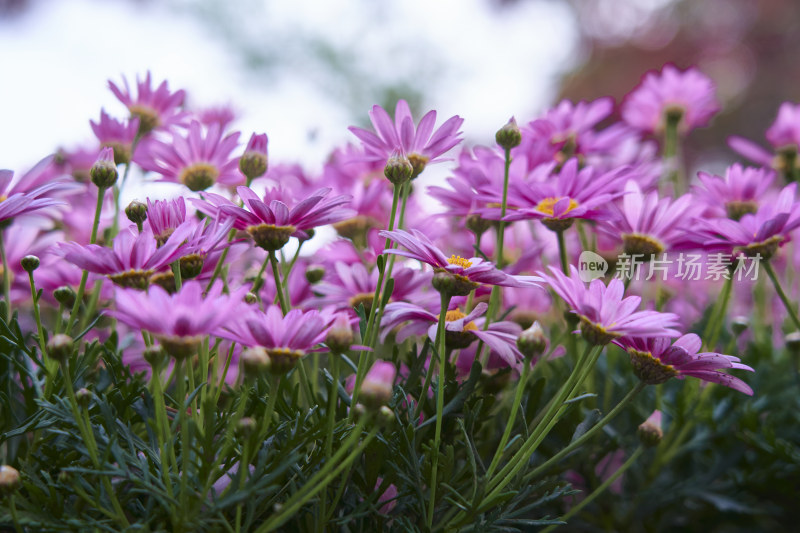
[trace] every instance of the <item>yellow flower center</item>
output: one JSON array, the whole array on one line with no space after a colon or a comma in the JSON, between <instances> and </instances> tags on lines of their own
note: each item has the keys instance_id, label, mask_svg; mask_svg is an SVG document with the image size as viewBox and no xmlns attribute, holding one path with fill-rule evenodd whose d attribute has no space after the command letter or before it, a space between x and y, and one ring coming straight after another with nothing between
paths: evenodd
<instances>
[{"instance_id":1,"label":"yellow flower center","mask_svg":"<svg viewBox=\"0 0 800 533\"><path fill-rule=\"evenodd\" d=\"M456 265L460 266L465 269L471 267L472 263L468 260L460 256L453 255L448 259L448 263L452 265Z\"/></svg>"},{"instance_id":2,"label":"yellow flower center","mask_svg":"<svg viewBox=\"0 0 800 533\"><path fill-rule=\"evenodd\" d=\"M563 198L547 197L539 202L536 207L537 210L548 215L553 216L554 214L554 205ZM574 200L570 198L568 208L561 214L565 214L579 206L578 203Z\"/></svg>"},{"instance_id":3,"label":"yellow flower center","mask_svg":"<svg viewBox=\"0 0 800 533\"><path fill-rule=\"evenodd\" d=\"M0 202L7 200L8 196L4 194L0 194Z\"/></svg>"},{"instance_id":4,"label":"yellow flower center","mask_svg":"<svg viewBox=\"0 0 800 533\"><path fill-rule=\"evenodd\" d=\"M459 309L458 308L451 310L447 311L445 317L446 322L453 322L464 318L467 316ZM477 327L474 322L470 322L465 324L463 328L464 331L477 330Z\"/></svg>"}]
</instances>

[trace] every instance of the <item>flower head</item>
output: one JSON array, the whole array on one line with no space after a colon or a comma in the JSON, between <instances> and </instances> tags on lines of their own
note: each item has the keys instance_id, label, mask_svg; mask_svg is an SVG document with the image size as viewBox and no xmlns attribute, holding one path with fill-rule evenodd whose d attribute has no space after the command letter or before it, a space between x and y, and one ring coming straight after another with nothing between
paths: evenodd
<instances>
[{"instance_id":1,"label":"flower head","mask_svg":"<svg viewBox=\"0 0 800 533\"><path fill-rule=\"evenodd\" d=\"M453 254L449 258L422 232L413 229L409 232L403 230L381 231L378 235L391 239L408 250L386 249L383 253L390 253L418 260L433 266L436 274L446 274L446 277L434 278L434 287L441 291L437 283L443 284L448 292L455 296L465 295L482 284L518 287L533 286L542 279L535 276L512 276L496 268L493 264L478 257L474 257L467 259Z\"/></svg>"},{"instance_id":2,"label":"flower head","mask_svg":"<svg viewBox=\"0 0 800 533\"><path fill-rule=\"evenodd\" d=\"M0 170L0 224L16 217L34 212L47 207L66 204L62 201L53 197L54 194L72 187L68 183L57 181L35 187L31 187L22 180L13 183L14 172L7 170Z\"/></svg>"},{"instance_id":3,"label":"flower head","mask_svg":"<svg viewBox=\"0 0 800 533\"><path fill-rule=\"evenodd\" d=\"M702 185L694 188L698 197L705 205L710 214L720 217L726 217L736 220L749 213L755 213L768 191L775 177L775 173L769 169L748 167L736 163L726 169L724 177L713 175L703 172L698 172L698 177Z\"/></svg>"},{"instance_id":4,"label":"flower head","mask_svg":"<svg viewBox=\"0 0 800 533\"><path fill-rule=\"evenodd\" d=\"M668 120L676 120L680 131L687 132L697 127L705 126L720 109L715 93L715 87L712 80L693 67L681 72L674 65L664 65L660 73L650 72L645 75L640 85L627 96L622 106L622 118L630 125L644 132L658 133L663 131Z\"/></svg>"},{"instance_id":5,"label":"flower head","mask_svg":"<svg viewBox=\"0 0 800 533\"><path fill-rule=\"evenodd\" d=\"M676 337L681 334L670 327L678 325L678 316L671 313L664 313L653 311L637 311L642 299L637 296L624 297L624 284L618 279L612 279L607 286L599 279L595 279L587 286L579 277L578 271L574 266L570 266L570 277L565 276L559 269L551 267L551 275L544 275L545 280L560 297L567 302L572 313L576 314L580 321L581 334L591 343L601 345L623 336L641 337L652 336Z\"/></svg>"},{"instance_id":6,"label":"flower head","mask_svg":"<svg viewBox=\"0 0 800 533\"><path fill-rule=\"evenodd\" d=\"M115 162L118 164L124 164L129 162L132 157L133 143L136 137L139 126L139 118L133 117L126 122L117 120L108 115L103 108L98 122L90 121L91 128L100 143L102 147L110 147L114 150Z\"/></svg>"},{"instance_id":7,"label":"flower head","mask_svg":"<svg viewBox=\"0 0 800 533\"><path fill-rule=\"evenodd\" d=\"M185 97L185 92L181 90L174 92L170 92L166 79L155 90L152 86L151 73L148 71L144 80L140 81L137 76L136 89L136 96L133 95L129 87L127 79L123 76L123 89L109 80L109 88L114 94L128 109L131 114L131 118L139 118L139 134L144 135L155 129L166 129L174 125L182 124L189 114L180 110Z\"/></svg>"},{"instance_id":8,"label":"flower head","mask_svg":"<svg viewBox=\"0 0 800 533\"><path fill-rule=\"evenodd\" d=\"M194 120L190 123L187 134L174 133L172 142L168 143L158 140L152 140L146 146L140 162L141 166L162 176L161 181L185 184L192 191L203 191L217 183L225 185L235 185L242 182L242 176L238 171L238 160L230 156L238 142L239 132L231 133L224 137L218 123L211 124L205 131L199 121Z\"/></svg>"},{"instance_id":9,"label":"flower head","mask_svg":"<svg viewBox=\"0 0 800 533\"><path fill-rule=\"evenodd\" d=\"M633 338L623 337L613 342L628 351L636 375L643 383L653 385L663 383L672 378L683 379L687 376L695 377L704 381L718 383L749 395L753 394L752 389L741 380L718 370L725 368L740 369L754 371L751 367L741 363L738 357L709 352L699 352L702 346L700 338L694 334L685 334L673 342L670 338L664 337Z\"/></svg>"},{"instance_id":10,"label":"flower head","mask_svg":"<svg viewBox=\"0 0 800 533\"><path fill-rule=\"evenodd\" d=\"M369 115L376 133L352 125L349 130L361 140L366 152L367 159L385 162L395 152L409 158L414 169L414 175L418 175L424 168L426 164L434 162L461 141L459 129L464 120L457 115L450 118L434 132L434 127L436 120L436 111L429 111L415 126L408 103L404 100L399 100L396 105L394 121L382 107L375 105Z\"/></svg>"}]
</instances>

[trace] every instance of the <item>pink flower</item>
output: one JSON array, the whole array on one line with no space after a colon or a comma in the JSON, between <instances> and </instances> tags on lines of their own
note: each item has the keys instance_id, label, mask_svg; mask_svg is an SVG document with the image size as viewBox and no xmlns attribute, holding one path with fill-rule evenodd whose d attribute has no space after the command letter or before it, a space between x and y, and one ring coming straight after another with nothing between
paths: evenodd
<instances>
[{"instance_id":1,"label":"pink flower","mask_svg":"<svg viewBox=\"0 0 800 533\"><path fill-rule=\"evenodd\" d=\"M738 221L746 213L755 213L767 194L775 178L774 171L764 168L743 167L740 163L736 163L726 169L724 177L713 175L703 172L698 172L698 177L702 185L695 187L697 197L705 203L707 211L712 215L718 217L727 217Z\"/></svg>"},{"instance_id":2,"label":"pink flower","mask_svg":"<svg viewBox=\"0 0 800 533\"><path fill-rule=\"evenodd\" d=\"M243 287L229 295L222 294L223 283L217 282L203 297L204 286L195 281L187 281L177 293L171 294L155 284L146 292L129 289L117 289L115 295L115 310L108 312L120 321L134 328L147 331L156 336L171 356L181 358L193 355L202 340L209 335L215 335L220 328L238 319L244 306L243 298L248 289Z\"/></svg>"},{"instance_id":3,"label":"pink flower","mask_svg":"<svg viewBox=\"0 0 800 533\"><path fill-rule=\"evenodd\" d=\"M129 109L132 118L139 118L139 135L144 135L155 129L167 129L174 125L183 125L188 113L180 110L185 97L185 92L180 90L173 93L169 90L167 81L163 81L156 89L152 88L151 74L148 70L144 81L140 81L137 76L136 89L136 96L134 97L129 87L127 79L123 76L124 89L109 80L109 88L120 101Z\"/></svg>"},{"instance_id":4,"label":"pink flower","mask_svg":"<svg viewBox=\"0 0 800 533\"><path fill-rule=\"evenodd\" d=\"M231 133L224 137L218 124L211 124L205 131L201 123L193 119L186 134L173 134L172 142L168 143L154 139L147 144L139 162L144 169L159 173L163 177L158 181L181 183L193 191L205 190L217 183L225 185L236 185L243 181L243 177L238 170L238 160L231 155L238 142L239 132Z\"/></svg>"},{"instance_id":5,"label":"pink flower","mask_svg":"<svg viewBox=\"0 0 800 533\"><path fill-rule=\"evenodd\" d=\"M625 122L644 132L657 133L664 131L668 115L675 116L679 121L678 126L680 131L687 132L697 127L705 126L720 109L715 93L715 87L712 80L693 67L682 72L673 65L667 64L660 73L652 72L647 73L638 87L627 96L622 106L622 116Z\"/></svg>"},{"instance_id":6,"label":"pink flower","mask_svg":"<svg viewBox=\"0 0 800 533\"><path fill-rule=\"evenodd\" d=\"M599 279L595 279L587 286L580 278L576 268L570 264L571 275L567 277L558 269L551 267L551 275L542 275L550 286L569 306L571 311L580 319L581 333L591 344L604 345L621 336L639 337L654 336L677 337L681 333L670 328L678 324L678 316L671 313L662 313L654 311L636 311L641 302L641 297L635 296L624 297L624 283L618 279L612 279L607 286Z\"/></svg>"},{"instance_id":7,"label":"pink flower","mask_svg":"<svg viewBox=\"0 0 800 533\"><path fill-rule=\"evenodd\" d=\"M102 147L111 147L114 152L115 161L118 165L127 163L131 160L133 143L136 137L139 127L139 119L135 117L126 122L119 121L111 117L102 109L99 122L90 121L91 127Z\"/></svg>"},{"instance_id":8,"label":"pink flower","mask_svg":"<svg viewBox=\"0 0 800 533\"><path fill-rule=\"evenodd\" d=\"M366 407L375 409L388 403L391 398L395 378L397 372L394 364L386 361L376 361L367 372L361 385L359 399Z\"/></svg>"},{"instance_id":9,"label":"pink flower","mask_svg":"<svg viewBox=\"0 0 800 533\"><path fill-rule=\"evenodd\" d=\"M461 142L459 129L464 120L457 115L450 118L434 132L434 127L436 120L436 111L429 111L415 127L408 103L404 100L399 100L396 105L394 121L382 107L375 105L369 115L376 133L352 125L349 130L361 140L366 152L366 159L385 162L393 153L399 153L409 159L414 167L414 175L418 175L428 163L436 162L446 152Z\"/></svg>"},{"instance_id":10,"label":"pink flower","mask_svg":"<svg viewBox=\"0 0 800 533\"><path fill-rule=\"evenodd\" d=\"M667 337L632 338L624 337L613 342L628 351L635 373L643 383L653 385L663 383L672 378L683 379L687 376L695 377L704 381L718 383L748 395L753 395L752 389L741 380L717 369L729 368L753 371L751 367L741 363L737 357L710 352L699 352L702 346L700 338L694 334L686 334L673 342Z\"/></svg>"},{"instance_id":11,"label":"pink flower","mask_svg":"<svg viewBox=\"0 0 800 533\"><path fill-rule=\"evenodd\" d=\"M0 170L0 224L19 216L28 214L49 207L59 205L65 205L64 201L53 198L53 194L68 189L75 189L72 185L58 181L33 187L21 180L12 184L14 173L9 170Z\"/></svg>"}]
</instances>

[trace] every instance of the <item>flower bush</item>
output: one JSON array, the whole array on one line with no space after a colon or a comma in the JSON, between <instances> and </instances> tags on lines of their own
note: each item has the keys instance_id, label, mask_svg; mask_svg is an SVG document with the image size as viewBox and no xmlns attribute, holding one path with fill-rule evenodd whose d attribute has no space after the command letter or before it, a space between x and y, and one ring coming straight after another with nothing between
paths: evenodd
<instances>
[{"instance_id":1,"label":"flower bush","mask_svg":"<svg viewBox=\"0 0 800 533\"><path fill-rule=\"evenodd\" d=\"M681 147L720 110L713 83L702 72L669 66L648 74L619 106L620 122L612 98L576 103L565 101L527 122L510 119L485 146L463 147L458 115L440 123L434 110L416 122L406 101L398 102L393 116L377 105L369 112L372 128L351 127L355 143L335 150L320 170L269 162L267 135L254 133L242 148L230 114L185 108L185 93L151 79L108 85L130 114L90 123L98 143L50 156L21 176L0 170L0 250L3 280L0 330L0 525L18 531L527 531L537 529L651 531L790 527L798 512L788 501L800 483L799 377L800 339L795 268L800 258L791 240L800 224L796 187L799 121L792 105L785 102L767 136L776 153L734 136L730 145L763 166L752 168L735 163L721 176L702 171L696 180L681 163ZM182 191L173 199L144 198L121 206L121 191L156 181L171 182ZM424 189L414 181L431 165L455 160L445 184ZM427 213L419 199L428 194L440 201L441 210ZM332 239L317 229L329 225L337 232Z\"/></svg>"}]
</instances>

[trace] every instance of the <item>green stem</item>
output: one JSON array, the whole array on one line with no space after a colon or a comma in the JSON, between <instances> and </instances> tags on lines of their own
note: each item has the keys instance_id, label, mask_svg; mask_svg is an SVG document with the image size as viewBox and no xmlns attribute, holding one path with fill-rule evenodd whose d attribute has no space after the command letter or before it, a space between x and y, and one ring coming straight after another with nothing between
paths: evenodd
<instances>
[{"instance_id":1,"label":"green stem","mask_svg":"<svg viewBox=\"0 0 800 533\"><path fill-rule=\"evenodd\" d=\"M771 264L769 261L764 261L764 268L768 275L777 293L796 328L800 329L800 318L797 313L795 307L783 289Z\"/></svg>"},{"instance_id":2,"label":"green stem","mask_svg":"<svg viewBox=\"0 0 800 533\"><path fill-rule=\"evenodd\" d=\"M270 385L269 396L263 413L262 414L262 421L263 427L260 429L258 441L263 442L267 437L272 420L275 406L279 393L280 381L281 377L270 374L268 379Z\"/></svg>"},{"instance_id":3,"label":"green stem","mask_svg":"<svg viewBox=\"0 0 800 533\"><path fill-rule=\"evenodd\" d=\"M21 525L18 518L15 500L15 495L11 494L9 497L9 504L10 512L15 531L18 533L24 533L24 530Z\"/></svg>"},{"instance_id":4,"label":"green stem","mask_svg":"<svg viewBox=\"0 0 800 533\"><path fill-rule=\"evenodd\" d=\"M177 260L172 263L171 268L174 276L174 280L176 291L180 291L182 287L182 278L180 268L180 260Z\"/></svg>"},{"instance_id":5,"label":"green stem","mask_svg":"<svg viewBox=\"0 0 800 533\"><path fill-rule=\"evenodd\" d=\"M662 156L667 170L667 176L668 180L672 181L675 187L674 192L676 196L682 194L683 189L678 168L679 148L679 135L678 128L681 118L679 115L675 116L668 114L666 118L665 124Z\"/></svg>"},{"instance_id":6,"label":"green stem","mask_svg":"<svg viewBox=\"0 0 800 533\"><path fill-rule=\"evenodd\" d=\"M644 448L640 445L636 450L620 468L583 500L572 508L568 513L561 517L561 520L566 521L576 515L585 507L600 495L620 477L627 469L631 467L643 452ZM542 533L548 533L556 529L561 524L554 524L543 530Z\"/></svg>"},{"instance_id":7,"label":"green stem","mask_svg":"<svg viewBox=\"0 0 800 533\"><path fill-rule=\"evenodd\" d=\"M184 361L176 358L175 365L176 393L177 405L181 438L181 470L179 474L180 480L179 500L180 504L180 513L182 518L186 518L188 494L189 458L191 443L191 438L189 434L189 425L186 413L186 407L185 403L186 395L186 386L184 374Z\"/></svg>"},{"instance_id":8,"label":"green stem","mask_svg":"<svg viewBox=\"0 0 800 533\"><path fill-rule=\"evenodd\" d=\"M164 399L164 393L161 382L160 365L152 367L151 383L155 408L155 412L156 434L159 447L159 455L163 480L169 497L173 499L173 490L171 480L169 475L170 471L170 465L169 456L167 453L167 444L170 440L170 434L167 419L166 405ZM172 466L177 469L177 464Z\"/></svg>"},{"instance_id":9,"label":"green stem","mask_svg":"<svg viewBox=\"0 0 800 533\"><path fill-rule=\"evenodd\" d=\"M726 279L719 297L715 303L710 316L703 333L703 347L704 351L715 347L722 327L731 295L733 278L732 276Z\"/></svg>"},{"instance_id":10,"label":"green stem","mask_svg":"<svg viewBox=\"0 0 800 533\"><path fill-rule=\"evenodd\" d=\"M564 230L557 230L556 232L557 236L561 269L565 275L569 276L569 264L564 234Z\"/></svg>"},{"instance_id":11,"label":"green stem","mask_svg":"<svg viewBox=\"0 0 800 533\"><path fill-rule=\"evenodd\" d=\"M277 257L274 251L269 251L269 255L268 259L271 264L278 298L283 315L287 314L289 307L286 301L279 271L279 267Z\"/></svg>"},{"instance_id":12,"label":"green stem","mask_svg":"<svg viewBox=\"0 0 800 533\"><path fill-rule=\"evenodd\" d=\"M555 455L529 473L523 478L523 482L526 483L547 471L552 466L556 464L562 459L580 447L590 439L609 423L640 393L646 386L644 383L640 382L609 412L591 428L580 437L572 442Z\"/></svg>"},{"instance_id":13,"label":"green stem","mask_svg":"<svg viewBox=\"0 0 800 533\"><path fill-rule=\"evenodd\" d=\"M57 366L57 362L50 358L47 354L45 337L40 314L39 300L32 271L28 272L29 282L33 306L34 316L37 327L38 341L44 363L46 375L45 392L45 399L49 398L49 392L51 387L52 377Z\"/></svg>"},{"instance_id":14,"label":"green stem","mask_svg":"<svg viewBox=\"0 0 800 533\"><path fill-rule=\"evenodd\" d=\"M3 296L6 303L6 310L5 323L10 324L12 313L12 308L10 298L11 277L4 244L3 235L3 230L0 228L0 255L2 260L3 274Z\"/></svg>"},{"instance_id":15,"label":"green stem","mask_svg":"<svg viewBox=\"0 0 800 533\"><path fill-rule=\"evenodd\" d=\"M330 357L330 368L332 379L328 395L328 406L326 415L326 428L325 453L326 463L330 461L332 454L338 394L339 376L339 366L338 362L339 354L331 352ZM318 519L318 531L324 531L325 518L327 515L327 490L321 494L320 511Z\"/></svg>"},{"instance_id":16,"label":"green stem","mask_svg":"<svg viewBox=\"0 0 800 533\"><path fill-rule=\"evenodd\" d=\"M505 447L509 439L523 395L525 384L531 363L531 360L526 358L524 362L520 378L517 384L514 398L509 417L503 435L494 455L493 459L486 473L486 478L490 479L505 451Z\"/></svg>"},{"instance_id":17,"label":"green stem","mask_svg":"<svg viewBox=\"0 0 800 533\"><path fill-rule=\"evenodd\" d=\"M431 471L430 492L427 521L428 529L432 526L435 507L435 500L437 485L438 484L437 477L439 453L441 442L441 436L444 402L446 353L446 316L451 297L442 292L440 312L437 330L437 336L436 340L439 358L438 387L436 408L437 407L436 415L435 432Z\"/></svg>"},{"instance_id":18,"label":"green stem","mask_svg":"<svg viewBox=\"0 0 800 533\"><path fill-rule=\"evenodd\" d=\"M206 287L205 292L207 292L212 286L214 282L219 276L224 266L230 247L231 246L227 246L222 252L215 266L214 270L210 279ZM233 239L236 233L236 229L231 229L228 235L227 241L229 245Z\"/></svg>"}]
</instances>

